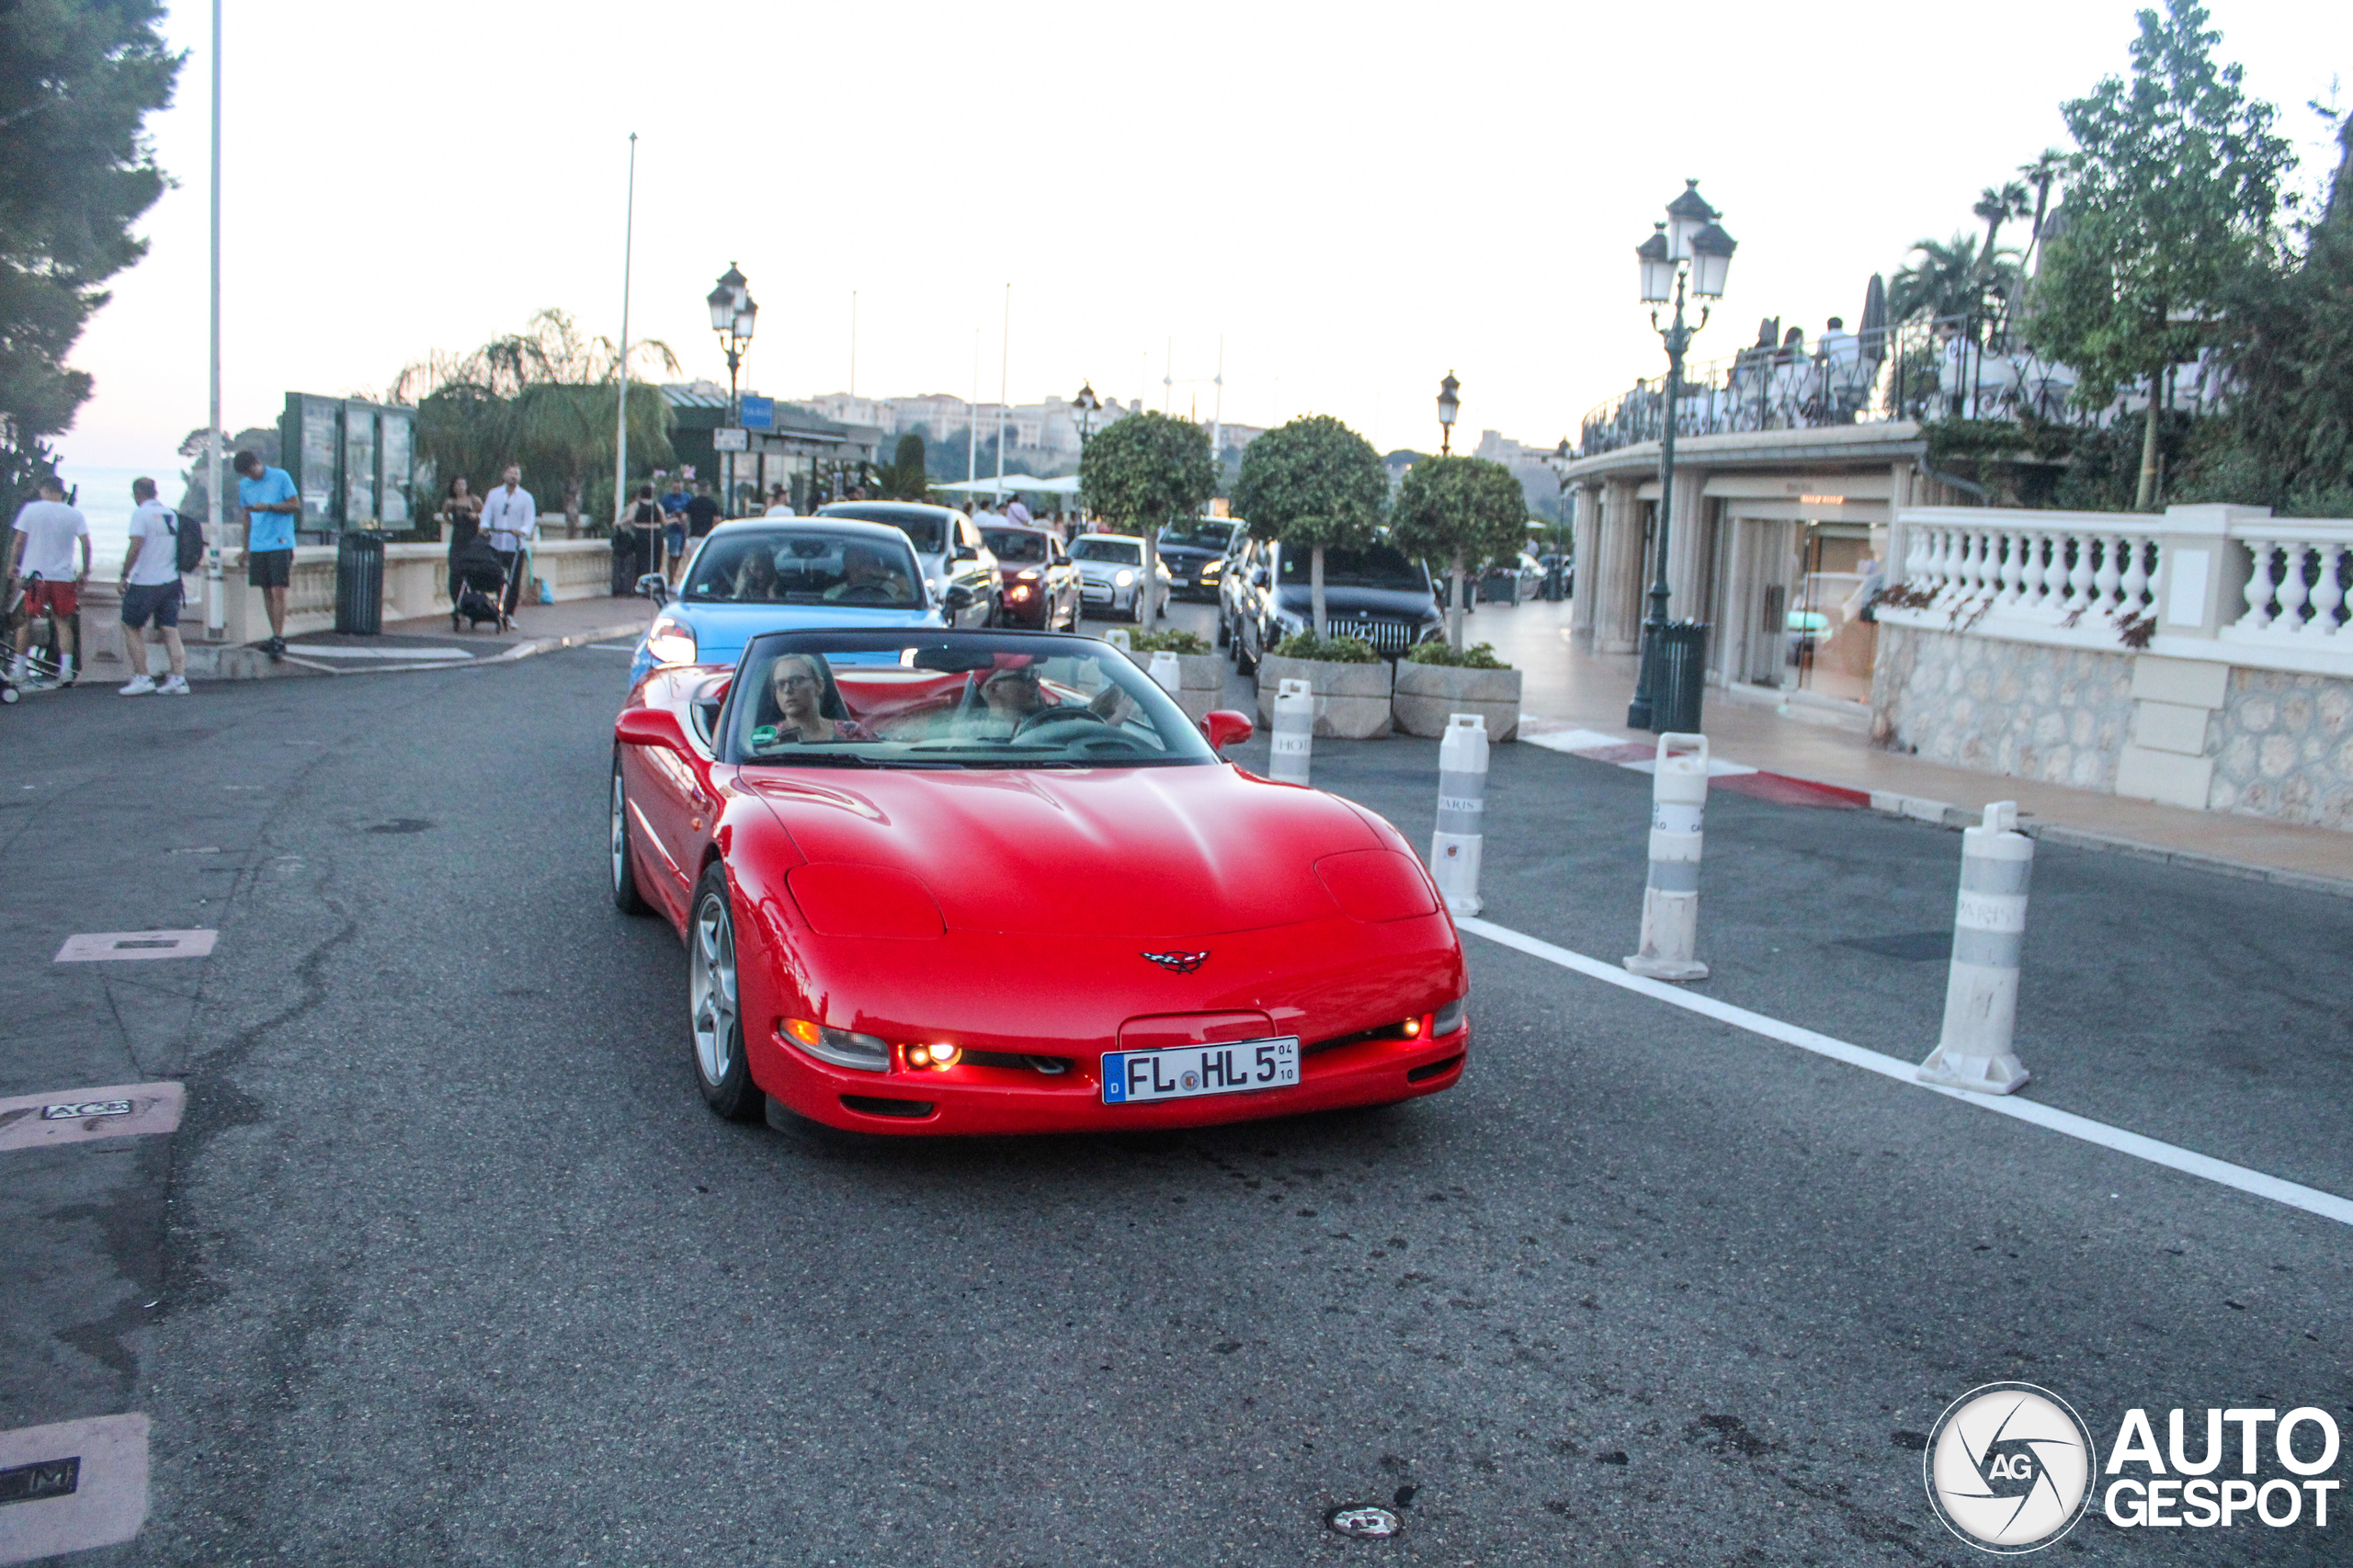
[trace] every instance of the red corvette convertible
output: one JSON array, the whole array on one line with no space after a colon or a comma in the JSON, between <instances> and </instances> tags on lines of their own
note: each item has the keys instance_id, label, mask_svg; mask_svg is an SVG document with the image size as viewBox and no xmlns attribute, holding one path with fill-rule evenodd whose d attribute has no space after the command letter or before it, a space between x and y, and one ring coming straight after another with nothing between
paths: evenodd
<instances>
[{"instance_id":1,"label":"red corvette convertible","mask_svg":"<svg viewBox=\"0 0 2353 1568\"><path fill-rule=\"evenodd\" d=\"M754 639L735 667L657 667L618 716L610 803L610 881L621 909L665 915L688 941L693 1063L705 1100L722 1117L759 1119L771 1098L800 1116L848 1130L901 1134L1008 1133L1201 1125L1399 1101L1451 1087L1467 1060L1466 975L1458 936L1409 844L1383 819L1331 795L1259 778L1221 760L1217 749L1250 736L1241 714L1211 713L1199 729L1117 649L1076 635L912 629L776 632Z\"/></svg>"}]
</instances>

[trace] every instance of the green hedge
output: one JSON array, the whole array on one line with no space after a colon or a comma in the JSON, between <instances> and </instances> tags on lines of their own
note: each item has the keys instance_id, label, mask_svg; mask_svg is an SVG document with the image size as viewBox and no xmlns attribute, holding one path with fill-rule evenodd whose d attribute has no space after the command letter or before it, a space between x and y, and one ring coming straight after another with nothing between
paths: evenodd
<instances>
[{"instance_id":1,"label":"green hedge","mask_svg":"<svg viewBox=\"0 0 2353 1568\"><path fill-rule=\"evenodd\" d=\"M1415 664L1479 669L1504 669L1513 667L1497 656L1490 643L1480 643L1458 653L1449 644L1441 641L1418 643L1405 657Z\"/></svg>"},{"instance_id":2,"label":"green hedge","mask_svg":"<svg viewBox=\"0 0 2353 1568\"><path fill-rule=\"evenodd\" d=\"M1354 637L1318 639L1312 631L1302 631L1285 639L1270 651L1274 657L1311 661L1352 664L1369 664L1380 661L1381 656L1370 642Z\"/></svg>"}]
</instances>

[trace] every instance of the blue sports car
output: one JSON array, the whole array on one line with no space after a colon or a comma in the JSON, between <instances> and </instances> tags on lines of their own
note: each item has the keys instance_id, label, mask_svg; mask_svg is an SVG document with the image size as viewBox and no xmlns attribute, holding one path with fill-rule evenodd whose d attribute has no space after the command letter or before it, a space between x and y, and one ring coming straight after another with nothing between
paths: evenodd
<instances>
[{"instance_id":1,"label":"blue sports car","mask_svg":"<svg viewBox=\"0 0 2353 1568\"><path fill-rule=\"evenodd\" d=\"M945 625L961 607L954 600L970 590L950 585L935 603L907 536L896 528L856 520L826 518L753 519L723 523L705 539L688 562L683 583L674 598L654 588L665 601L638 648L631 670L631 684L659 665L733 664L750 639L763 632L823 628L883 629Z\"/></svg>"}]
</instances>

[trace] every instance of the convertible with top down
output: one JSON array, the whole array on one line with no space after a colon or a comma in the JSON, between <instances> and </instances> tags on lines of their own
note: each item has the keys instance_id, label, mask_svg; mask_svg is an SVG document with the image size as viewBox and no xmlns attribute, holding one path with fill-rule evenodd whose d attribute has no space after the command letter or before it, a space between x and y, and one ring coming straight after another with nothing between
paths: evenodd
<instances>
[{"instance_id":1,"label":"convertible with top down","mask_svg":"<svg viewBox=\"0 0 2353 1568\"><path fill-rule=\"evenodd\" d=\"M781 1111L839 1128L887 1134L1017 1133L1191 1126L1392 1103L1449 1088L1462 1074L1469 1040L1464 960L1456 932L1423 866L1397 829L1372 812L1321 791L1256 778L1219 755L1252 733L1244 715L1213 711L1198 726L1118 649L1072 635L911 628L787 631L755 636L733 665L657 666L637 683L617 721L610 795L610 888L620 909L665 917L687 940L692 1066L705 1101L721 1116L752 1120Z\"/></svg>"}]
</instances>

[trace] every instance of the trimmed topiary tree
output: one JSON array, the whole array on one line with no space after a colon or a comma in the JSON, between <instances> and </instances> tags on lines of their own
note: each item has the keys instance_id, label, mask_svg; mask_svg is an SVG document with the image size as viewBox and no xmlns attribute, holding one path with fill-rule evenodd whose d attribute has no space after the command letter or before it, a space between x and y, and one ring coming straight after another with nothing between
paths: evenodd
<instances>
[{"instance_id":1,"label":"trimmed topiary tree","mask_svg":"<svg viewBox=\"0 0 2353 1568\"><path fill-rule=\"evenodd\" d=\"M1156 535L1164 525L1195 517L1215 492L1216 472L1208 434L1198 426L1164 414L1146 412L1122 418L1088 440L1081 460L1081 489L1093 511L1121 528L1139 534L1143 541L1143 579L1140 589L1138 624L1149 630L1160 609Z\"/></svg>"},{"instance_id":2,"label":"trimmed topiary tree","mask_svg":"<svg viewBox=\"0 0 2353 1568\"><path fill-rule=\"evenodd\" d=\"M1268 430L1245 449L1233 498L1234 510L1246 519L1253 538L1279 541L1288 550L1310 550L1312 626L1319 642L1327 635L1324 575L1325 550L1366 547L1372 542L1387 496L1387 472L1379 455L1368 441L1335 417L1313 415Z\"/></svg>"},{"instance_id":3,"label":"trimmed topiary tree","mask_svg":"<svg viewBox=\"0 0 2353 1568\"><path fill-rule=\"evenodd\" d=\"M1520 482L1503 465L1478 458L1448 456L1417 461L1406 473L1392 508L1392 540L1407 554L1448 562L1450 589L1447 620L1449 647L1462 649L1466 569L1497 559L1515 560L1522 545L1528 508Z\"/></svg>"}]
</instances>

